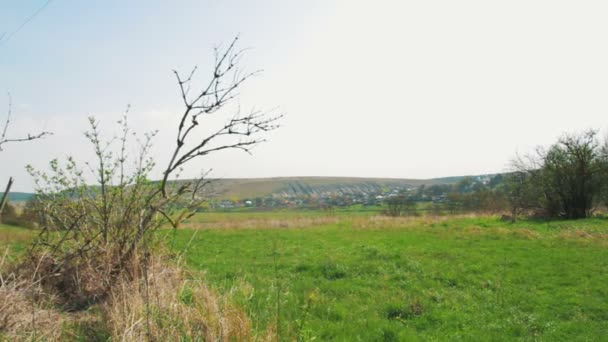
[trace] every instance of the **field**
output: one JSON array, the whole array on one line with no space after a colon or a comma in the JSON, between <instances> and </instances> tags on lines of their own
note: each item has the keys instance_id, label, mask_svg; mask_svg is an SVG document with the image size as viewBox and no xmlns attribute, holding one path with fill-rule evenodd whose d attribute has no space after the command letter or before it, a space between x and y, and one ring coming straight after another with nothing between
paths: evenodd
<instances>
[{"instance_id":1,"label":"field","mask_svg":"<svg viewBox=\"0 0 608 342\"><path fill-rule=\"evenodd\" d=\"M605 219L542 222L526 221L510 224L489 216L390 218L365 213L338 212L332 213L283 211L260 213L200 213L175 234L165 231L171 249L182 256L194 279L202 275L208 284L243 310L252 320L254 330L262 335L264 331L273 330L284 340L390 341L413 340L601 340L608 332L608 230ZM0 226L0 246L12 245L11 255L20 250L31 236L30 232L19 228ZM188 289L175 289L180 295Z\"/></svg>"},{"instance_id":2,"label":"field","mask_svg":"<svg viewBox=\"0 0 608 342\"><path fill-rule=\"evenodd\" d=\"M596 340L608 334L608 260L606 220L597 219L569 222L523 222L512 225L491 217L429 218L397 219L369 216L294 214L284 213L271 219L264 214L206 217L198 216L191 225L207 229L188 229L179 231L172 243L176 250L184 251L189 268L205 272L205 278L214 287L231 296L252 318L260 331L274 326L285 339L362 341L421 340Z\"/></svg>"},{"instance_id":3,"label":"field","mask_svg":"<svg viewBox=\"0 0 608 342\"><path fill-rule=\"evenodd\" d=\"M8 225L0 224L0 261L5 253L10 260L14 260L27 246L34 236L34 232L30 230L19 227L16 227Z\"/></svg>"}]
</instances>

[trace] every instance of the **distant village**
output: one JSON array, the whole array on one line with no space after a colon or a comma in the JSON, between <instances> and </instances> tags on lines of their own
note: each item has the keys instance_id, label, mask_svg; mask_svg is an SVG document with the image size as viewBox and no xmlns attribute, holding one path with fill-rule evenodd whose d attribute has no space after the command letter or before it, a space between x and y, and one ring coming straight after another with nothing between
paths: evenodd
<instances>
[{"instance_id":1,"label":"distant village","mask_svg":"<svg viewBox=\"0 0 608 342\"><path fill-rule=\"evenodd\" d=\"M293 184L287 189L262 197L235 199L218 199L209 201L203 210L226 210L238 208L262 209L283 208L300 208L323 209L356 205L367 207L381 206L392 198L400 196L416 202L443 203L447 201L450 193L455 191L464 193L495 186L502 181L502 175L484 175L480 176L466 177L455 183L414 186L408 185L398 185L381 187L376 184L336 185L325 187L321 186L313 188L302 184Z\"/></svg>"}]
</instances>

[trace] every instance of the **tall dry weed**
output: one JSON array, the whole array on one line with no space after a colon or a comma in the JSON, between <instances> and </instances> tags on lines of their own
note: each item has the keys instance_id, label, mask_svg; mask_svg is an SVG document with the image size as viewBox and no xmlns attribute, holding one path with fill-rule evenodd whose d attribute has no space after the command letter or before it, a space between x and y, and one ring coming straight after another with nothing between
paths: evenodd
<instances>
[{"instance_id":1,"label":"tall dry weed","mask_svg":"<svg viewBox=\"0 0 608 342\"><path fill-rule=\"evenodd\" d=\"M157 259L149 266L147 282L144 278L122 282L111 291L110 297L101 307L112 341L135 341L151 339L157 341L181 340L222 341L250 341L254 339L251 322L244 312L230 303L229 298L221 296L200 281L188 279L182 270L175 266L168 265Z\"/></svg>"},{"instance_id":2,"label":"tall dry weed","mask_svg":"<svg viewBox=\"0 0 608 342\"><path fill-rule=\"evenodd\" d=\"M144 272L143 267L129 277L123 277L109 290L109 294L101 302L90 307L85 311L71 312L53 305L58 301L55 295L46 291L41 283L15 273L8 275L0 273L0 340L23 341L43 341L88 340L92 338L115 341L171 341L178 340L201 341L276 341L273 331L261 332L261 338L255 338L250 318L239 308L231 303L230 295L222 296L207 286L203 280L190 277L178 266L156 257L148 262ZM0 261L0 269L7 269L4 261L6 257L6 252ZM144 265L142 260L134 262Z\"/></svg>"},{"instance_id":3,"label":"tall dry weed","mask_svg":"<svg viewBox=\"0 0 608 342\"><path fill-rule=\"evenodd\" d=\"M0 340L10 340L14 341L25 340L43 340L52 341L60 339L62 330L61 328L64 322L64 318L60 313L55 310L41 307L37 302L32 300L30 294L36 285L17 277L15 273L2 273L1 270L8 269L7 260L8 250L7 248L0 259Z\"/></svg>"},{"instance_id":4,"label":"tall dry weed","mask_svg":"<svg viewBox=\"0 0 608 342\"><path fill-rule=\"evenodd\" d=\"M195 229L207 228L212 229L253 229L276 228L306 228L334 224L341 222L348 219L332 216L321 216L317 217L303 217L281 218L255 218L243 220L239 219L234 220L226 219L221 221L203 224L195 222L186 222L181 225L182 228Z\"/></svg>"}]
</instances>

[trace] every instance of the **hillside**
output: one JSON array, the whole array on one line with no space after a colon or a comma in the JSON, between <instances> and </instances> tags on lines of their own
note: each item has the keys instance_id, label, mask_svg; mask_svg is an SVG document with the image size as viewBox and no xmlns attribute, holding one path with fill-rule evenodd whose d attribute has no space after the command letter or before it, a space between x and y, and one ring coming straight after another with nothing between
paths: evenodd
<instances>
[{"instance_id":1,"label":"hillside","mask_svg":"<svg viewBox=\"0 0 608 342\"><path fill-rule=\"evenodd\" d=\"M450 177L429 179L372 178L352 177L284 177L262 178L229 178L212 180L208 189L213 195L212 197L224 199L239 199L263 197L275 194L284 195L320 194L335 193L349 193L370 192L386 189L418 187L422 185L449 184L456 183L465 176ZM26 201L32 197L34 193L16 192L11 192L9 199L13 201Z\"/></svg>"},{"instance_id":2,"label":"hillside","mask_svg":"<svg viewBox=\"0 0 608 342\"><path fill-rule=\"evenodd\" d=\"M433 179L413 179L379 178L335 177L278 177L276 178L263 178L221 179L213 180L210 187L215 196L213 197L239 199L261 197L276 194L284 194L341 193L350 193L374 191L384 189L417 187L422 185L449 184L458 182L462 177L439 178Z\"/></svg>"},{"instance_id":3,"label":"hillside","mask_svg":"<svg viewBox=\"0 0 608 342\"><path fill-rule=\"evenodd\" d=\"M10 192L8 198L9 196L9 201L19 202L23 202L27 201L35 195L33 193L17 192ZM0 198L3 194L3 192L0 192Z\"/></svg>"}]
</instances>

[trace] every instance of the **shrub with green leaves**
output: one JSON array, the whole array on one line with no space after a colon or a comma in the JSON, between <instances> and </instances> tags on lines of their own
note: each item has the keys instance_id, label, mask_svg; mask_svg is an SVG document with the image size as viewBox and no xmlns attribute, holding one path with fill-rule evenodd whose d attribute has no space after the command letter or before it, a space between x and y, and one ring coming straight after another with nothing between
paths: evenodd
<instances>
[{"instance_id":1,"label":"shrub with green leaves","mask_svg":"<svg viewBox=\"0 0 608 342\"><path fill-rule=\"evenodd\" d=\"M41 231L29 250L28 257L21 270L56 296L60 304L69 309L77 310L104 299L117 281L124 278L135 278L141 275L146 279L147 261L154 248L155 231L166 225L176 230L180 223L192 215L205 198L205 187L208 183L204 175L194 180L179 180L179 174L194 159L227 149L239 149L249 152L250 148L263 141L259 135L277 128L276 121L281 117L258 111L241 114L238 106L227 106L237 96L236 88L256 73L242 74L236 70L236 64L244 51L235 49L236 40L222 53L216 50L216 60L211 79L196 92L192 91L196 67L186 79L174 71L185 110L178 117L176 143L160 181L151 181L157 166L152 151L152 142L156 132L139 135L133 133L127 122L128 110L119 122L120 130L118 137L103 139L98 122L93 118L89 118L90 130L84 133L94 152L93 161L82 164L72 157L63 162L56 159L50 162L48 171L39 171L28 165L28 172L33 176L36 186L36 205ZM222 121L207 119L227 112L229 116L218 126L212 125ZM138 147L137 153L131 154L133 142ZM209 123L201 130L204 122Z\"/></svg>"}]
</instances>

